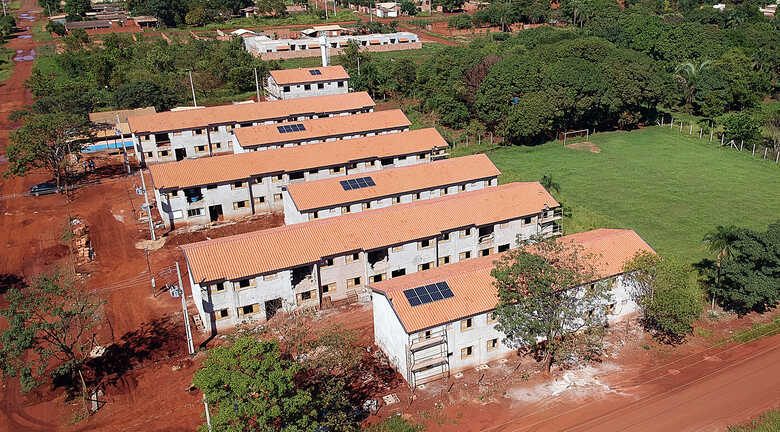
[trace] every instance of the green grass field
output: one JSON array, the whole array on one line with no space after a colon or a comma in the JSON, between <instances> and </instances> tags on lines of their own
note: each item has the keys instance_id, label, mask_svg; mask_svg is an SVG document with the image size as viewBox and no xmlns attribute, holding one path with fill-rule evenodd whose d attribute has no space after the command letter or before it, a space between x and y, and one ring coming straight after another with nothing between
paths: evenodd
<instances>
[{"instance_id":1,"label":"green grass field","mask_svg":"<svg viewBox=\"0 0 780 432\"><path fill-rule=\"evenodd\" d=\"M707 231L720 224L731 224L764 230L769 223L780 219L780 167L771 161L751 157L750 152L739 152L666 129L651 127L636 131L599 133L590 138L601 150L599 154L564 148L559 141L533 147L508 147L494 148L460 147L453 150L454 155L485 151L502 172L499 182L536 181L549 172L561 187L560 199L573 210L573 216L564 222L564 230L574 232L604 226L635 229L659 253L677 255L689 261L697 261L706 255L701 245L701 239Z\"/></svg>"},{"instance_id":2,"label":"green grass field","mask_svg":"<svg viewBox=\"0 0 780 432\"><path fill-rule=\"evenodd\" d=\"M728 432L775 432L780 431L780 410L771 410L764 413L760 418L746 424L737 426L732 426L728 428Z\"/></svg>"},{"instance_id":3,"label":"green grass field","mask_svg":"<svg viewBox=\"0 0 780 432\"><path fill-rule=\"evenodd\" d=\"M0 47L0 82L3 82L10 78L13 73L14 64L12 59L15 53L14 50L8 49L4 47Z\"/></svg>"}]
</instances>

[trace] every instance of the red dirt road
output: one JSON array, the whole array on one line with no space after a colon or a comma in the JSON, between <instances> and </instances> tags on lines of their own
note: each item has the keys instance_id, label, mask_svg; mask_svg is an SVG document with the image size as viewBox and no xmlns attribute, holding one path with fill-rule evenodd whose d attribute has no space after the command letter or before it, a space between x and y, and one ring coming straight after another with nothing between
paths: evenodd
<instances>
[{"instance_id":1,"label":"red dirt road","mask_svg":"<svg viewBox=\"0 0 780 432\"><path fill-rule=\"evenodd\" d=\"M530 431L640 431L644 432L695 431L724 431L727 426L744 422L780 405L780 334L749 343L695 351L691 354L651 367L630 367L616 372L605 372L600 381L610 389L590 389L585 397L572 395L567 391L529 403L506 399L474 409L473 401L448 407L441 413L441 417L456 418L464 414L471 418L458 423L459 431L513 432ZM429 425L426 430L437 431L451 430L452 425Z\"/></svg>"}]
</instances>

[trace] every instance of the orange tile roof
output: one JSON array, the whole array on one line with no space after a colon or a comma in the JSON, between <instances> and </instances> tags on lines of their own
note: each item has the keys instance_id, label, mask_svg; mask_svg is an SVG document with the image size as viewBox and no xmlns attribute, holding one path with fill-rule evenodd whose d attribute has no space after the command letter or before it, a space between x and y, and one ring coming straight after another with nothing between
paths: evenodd
<instances>
[{"instance_id":1,"label":"orange tile roof","mask_svg":"<svg viewBox=\"0 0 780 432\"><path fill-rule=\"evenodd\" d=\"M478 154L462 157L442 160L434 162L356 174L342 177L292 184L288 186L288 190L298 210L303 211L357 202L421 190L499 176L500 172L485 154ZM369 176L374 180L376 186L352 190L344 190L340 181Z\"/></svg>"},{"instance_id":2,"label":"orange tile roof","mask_svg":"<svg viewBox=\"0 0 780 432\"><path fill-rule=\"evenodd\" d=\"M276 70L269 72L271 76L278 85L287 85L291 84L315 82L345 79L349 79L349 75L345 69L340 65L332 66ZM316 70L321 73L317 75L311 75L310 70ZM313 46L319 47L319 44L310 44L309 49Z\"/></svg>"},{"instance_id":3,"label":"orange tile roof","mask_svg":"<svg viewBox=\"0 0 780 432\"><path fill-rule=\"evenodd\" d=\"M494 309L498 302L498 295L490 273L500 255L493 255L473 259L399 277L376 283L371 285L372 290L386 296L390 302L406 331L411 333L489 311ZM655 252L634 230L622 229L598 229L591 231L560 237L555 241L568 241L582 246L585 252L593 254L599 260L597 267L601 278L611 277L622 273L623 264L629 260L639 251ZM437 282L447 282L453 292L454 297L412 307L402 291Z\"/></svg>"},{"instance_id":4,"label":"orange tile roof","mask_svg":"<svg viewBox=\"0 0 780 432\"><path fill-rule=\"evenodd\" d=\"M434 236L446 231L501 222L540 212L546 204L555 207L559 203L537 182L507 184L469 192L330 218L190 244L181 246L195 281L233 280L295 267L319 261L323 258L361 250L367 251Z\"/></svg>"},{"instance_id":5,"label":"orange tile roof","mask_svg":"<svg viewBox=\"0 0 780 432\"><path fill-rule=\"evenodd\" d=\"M155 107L149 107L132 109L122 110L106 111L89 113L89 118L92 123L105 123L113 125L116 124L116 116L119 115L121 123L127 123L128 118L146 115L155 114L156 112Z\"/></svg>"},{"instance_id":6,"label":"orange tile roof","mask_svg":"<svg viewBox=\"0 0 780 432\"><path fill-rule=\"evenodd\" d=\"M344 164L355 161L368 160L401 155L410 155L441 148L446 148L448 144L434 128L425 129L307 145L238 154L193 159L150 165L149 169L156 189L181 188L234 181L264 174L298 171Z\"/></svg>"},{"instance_id":7,"label":"orange tile roof","mask_svg":"<svg viewBox=\"0 0 780 432\"><path fill-rule=\"evenodd\" d=\"M233 132L237 143L243 148L295 141L302 141L319 138L342 135L351 135L364 132L409 127L411 123L400 109L389 110L314 119L283 123L287 124L303 124L306 130L282 133L277 128L284 124L266 124L237 129Z\"/></svg>"},{"instance_id":8,"label":"orange tile roof","mask_svg":"<svg viewBox=\"0 0 780 432\"><path fill-rule=\"evenodd\" d=\"M213 125L263 120L279 119L307 114L333 113L371 108L375 106L373 99L365 92L358 92L345 94L300 98L286 100L266 101L258 103L234 104L201 108L196 110L170 111L147 115L132 117L128 120L132 130L136 133L150 133L201 128Z\"/></svg>"}]
</instances>

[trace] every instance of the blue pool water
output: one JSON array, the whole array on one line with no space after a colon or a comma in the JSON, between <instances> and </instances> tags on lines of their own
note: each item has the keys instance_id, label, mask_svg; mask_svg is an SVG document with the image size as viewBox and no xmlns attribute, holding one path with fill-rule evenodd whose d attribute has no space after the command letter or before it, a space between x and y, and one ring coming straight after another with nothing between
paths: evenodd
<instances>
[{"instance_id":1,"label":"blue pool water","mask_svg":"<svg viewBox=\"0 0 780 432\"><path fill-rule=\"evenodd\" d=\"M118 142L106 144L89 145L84 147L83 152L85 153L89 153L111 149L122 149L122 143ZM133 140L123 142L126 147L133 148Z\"/></svg>"}]
</instances>

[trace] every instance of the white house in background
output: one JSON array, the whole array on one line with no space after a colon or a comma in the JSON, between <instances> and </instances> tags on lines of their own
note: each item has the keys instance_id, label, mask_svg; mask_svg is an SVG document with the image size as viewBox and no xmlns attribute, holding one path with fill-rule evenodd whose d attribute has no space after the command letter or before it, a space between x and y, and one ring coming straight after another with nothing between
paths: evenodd
<instances>
[{"instance_id":1,"label":"white house in background","mask_svg":"<svg viewBox=\"0 0 780 432\"><path fill-rule=\"evenodd\" d=\"M336 301L365 297L367 284L416 272L424 272L442 265L507 250L521 240L537 235L553 236L558 234L559 205L538 182L508 184L405 204L185 245L181 247L185 255L194 302L207 329L214 330L253 320L263 320L274 315L277 310L329 306Z\"/></svg>"},{"instance_id":2,"label":"white house in background","mask_svg":"<svg viewBox=\"0 0 780 432\"><path fill-rule=\"evenodd\" d=\"M328 141L346 140L363 137L408 131L411 123L400 109L370 112L348 116L338 116L327 118L312 119L280 124L267 124L238 129L234 133L232 150L236 153L265 150L275 148L299 146Z\"/></svg>"},{"instance_id":3,"label":"white house in background","mask_svg":"<svg viewBox=\"0 0 780 432\"><path fill-rule=\"evenodd\" d=\"M136 156L141 163L149 163L175 161L191 158L233 153L232 142L234 131L260 124L268 124L362 113L373 111L375 104L372 98L365 92L346 94L244 104L234 104L179 111L171 111L132 117L128 121L134 144Z\"/></svg>"},{"instance_id":4,"label":"white house in background","mask_svg":"<svg viewBox=\"0 0 780 432\"><path fill-rule=\"evenodd\" d=\"M456 372L490 362L515 353L516 349L504 344L504 334L495 328L496 323L495 308L498 302L498 295L490 273L498 256L489 256L371 284L375 343L384 351L393 366L412 387ZM557 238L557 241L573 242L583 247L584 251L600 258L597 264L600 279L592 283L605 282L611 285L611 300L604 304L605 314L611 323L635 311L638 307L630 298L631 289L622 274L623 264L640 251L653 252L652 248L632 230L618 229L600 229Z\"/></svg>"},{"instance_id":5,"label":"white house in background","mask_svg":"<svg viewBox=\"0 0 780 432\"><path fill-rule=\"evenodd\" d=\"M353 174L349 176L302 183L291 184L283 189L283 197L285 221L287 225L379 208L449 195L480 189L498 184L497 178L500 172L485 154L458 157L434 162L384 170L378 172Z\"/></svg>"},{"instance_id":6,"label":"white house in background","mask_svg":"<svg viewBox=\"0 0 780 432\"><path fill-rule=\"evenodd\" d=\"M324 66L309 68L302 68L270 71L265 87L267 100L275 100L292 99L305 97L346 94L349 88L348 82L350 77L346 70L340 65L335 66Z\"/></svg>"},{"instance_id":7,"label":"white house in background","mask_svg":"<svg viewBox=\"0 0 780 432\"><path fill-rule=\"evenodd\" d=\"M315 180L346 176L352 173L367 173L385 169L426 163L446 156L447 143L434 128L405 132L279 149L150 165L150 172L157 208L166 225L173 228L177 224L204 224L221 219L283 211L283 190L287 185Z\"/></svg>"},{"instance_id":8,"label":"white house in background","mask_svg":"<svg viewBox=\"0 0 780 432\"><path fill-rule=\"evenodd\" d=\"M376 16L382 18L391 18L398 17L400 12L400 7L398 3L394 2L382 2L380 3L376 3L374 11Z\"/></svg>"},{"instance_id":9,"label":"white house in background","mask_svg":"<svg viewBox=\"0 0 780 432\"><path fill-rule=\"evenodd\" d=\"M348 46L351 41L355 41L360 47L366 47L370 50L379 49L385 50L406 49L412 44L420 42L418 34L408 32L394 32L396 33L360 35L343 35L335 37L327 37L326 43L329 55L340 55L340 51L334 51ZM270 39L266 36L244 37L244 44L246 50L265 59L273 59L262 55L272 53L287 53L304 52L298 57L321 56L321 40L317 38L283 39Z\"/></svg>"}]
</instances>

